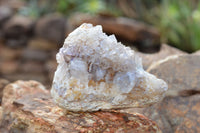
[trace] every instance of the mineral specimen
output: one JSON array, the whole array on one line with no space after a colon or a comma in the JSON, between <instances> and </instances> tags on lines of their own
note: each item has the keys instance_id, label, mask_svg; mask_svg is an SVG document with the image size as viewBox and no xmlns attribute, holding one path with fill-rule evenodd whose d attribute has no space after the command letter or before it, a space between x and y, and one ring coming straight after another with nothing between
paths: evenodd
<instances>
[{"instance_id":1,"label":"mineral specimen","mask_svg":"<svg viewBox=\"0 0 200 133\"><path fill-rule=\"evenodd\" d=\"M63 46L59 51L56 58L57 58L58 66L54 76L53 85L52 84L51 94L55 102L61 107L71 111L92 111L114 109L136 107L143 107L154 103L162 99L164 93L167 89L167 84L163 80L159 79L143 70L141 58L140 58L128 47L126 47L117 41L114 35L107 36L106 34L102 32L102 26L94 26L91 24L83 24L72 32L66 39Z\"/></svg>"}]
</instances>

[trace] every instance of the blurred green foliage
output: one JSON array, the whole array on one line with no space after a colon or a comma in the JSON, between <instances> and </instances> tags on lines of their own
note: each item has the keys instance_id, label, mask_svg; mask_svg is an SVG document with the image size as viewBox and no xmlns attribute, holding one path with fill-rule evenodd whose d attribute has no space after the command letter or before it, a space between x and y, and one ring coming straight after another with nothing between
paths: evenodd
<instances>
[{"instance_id":1,"label":"blurred green foliage","mask_svg":"<svg viewBox=\"0 0 200 133\"><path fill-rule=\"evenodd\" d=\"M123 9L126 16L131 17L135 19L141 20L145 22L153 25L159 29L161 36L161 42L163 43L167 43L187 52L193 52L200 49L200 1L198 0L150 0L152 1L146 0L124 0L122 4L122 5L127 7ZM132 9L127 13L126 14L126 9Z\"/></svg>"},{"instance_id":2,"label":"blurred green foliage","mask_svg":"<svg viewBox=\"0 0 200 133\"><path fill-rule=\"evenodd\" d=\"M34 17L32 18L37 18L43 15L49 13L47 12L51 12L52 8L49 8L49 6L52 6L50 4L52 0L49 0L49 3L48 1L44 2L46 3L40 2L40 0L22 0L26 2L26 6L22 7L24 8L19 9L19 14L21 14L25 16Z\"/></svg>"},{"instance_id":3,"label":"blurred green foliage","mask_svg":"<svg viewBox=\"0 0 200 133\"><path fill-rule=\"evenodd\" d=\"M110 4L105 0L24 0L27 4L25 7L19 10L19 13L24 15L29 16L36 18L49 13L56 12L67 16L75 12L84 12L93 14L97 14L102 12L106 12L111 14L115 16L121 13L115 7Z\"/></svg>"},{"instance_id":4,"label":"blurred green foliage","mask_svg":"<svg viewBox=\"0 0 200 133\"><path fill-rule=\"evenodd\" d=\"M181 49L189 52L193 52L200 49L200 2L198 1L184 0L179 1L171 0L164 0L161 4L158 10L160 11L159 23L154 22L154 25L158 27L160 29L161 35L161 41L170 43L177 47Z\"/></svg>"},{"instance_id":5,"label":"blurred green foliage","mask_svg":"<svg viewBox=\"0 0 200 133\"><path fill-rule=\"evenodd\" d=\"M57 0L56 9L59 12L64 14L68 14L73 12L76 11L86 12L93 13L99 13L97 12L102 11L106 9L106 6L104 1L94 0Z\"/></svg>"}]
</instances>

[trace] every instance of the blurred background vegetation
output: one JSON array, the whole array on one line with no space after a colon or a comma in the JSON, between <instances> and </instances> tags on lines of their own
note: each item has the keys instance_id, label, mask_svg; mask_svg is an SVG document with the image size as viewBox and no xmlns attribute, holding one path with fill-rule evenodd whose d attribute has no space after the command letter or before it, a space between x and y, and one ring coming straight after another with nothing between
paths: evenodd
<instances>
[{"instance_id":1,"label":"blurred background vegetation","mask_svg":"<svg viewBox=\"0 0 200 133\"><path fill-rule=\"evenodd\" d=\"M167 43L187 52L193 52L200 49L200 1L198 0L138 0L25 0L28 4L23 8L19 10L19 13L24 15L29 16L36 18L52 12L57 12L66 16L67 16L75 12L85 12L93 14L108 14L115 17L120 16L124 16L135 19L139 20L152 25L158 29L160 33L161 39L161 43Z\"/></svg>"}]
</instances>

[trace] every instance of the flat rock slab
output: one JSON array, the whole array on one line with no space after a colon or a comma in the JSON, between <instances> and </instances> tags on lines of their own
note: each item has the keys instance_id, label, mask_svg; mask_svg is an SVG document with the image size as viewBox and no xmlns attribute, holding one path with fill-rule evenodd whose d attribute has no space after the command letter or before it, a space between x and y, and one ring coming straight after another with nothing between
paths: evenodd
<instances>
[{"instance_id":1,"label":"flat rock slab","mask_svg":"<svg viewBox=\"0 0 200 133\"><path fill-rule=\"evenodd\" d=\"M195 54L200 55L200 50L199 50L194 53Z\"/></svg>"},{"instance_id":2,"label":"flat rock slab","mask_svg":"<svg viewBox=\"0 0 200 133\"><path fill-rule=\"evenodd\" d=\"M158 62L151 66L148 71L153 74L160 78L165 80L168 84L169 88L166 96L161 102L154 105L150 107L142 109L137 109L137 111L141 113L155 121L164 133L181 133L185 132L190 133L195 133L200 132L200 104L200 55L191 54L191 55L172 56L164 60ZM131 109L127 112L136 111L135 109Z\"/></svg>"},{"instance_id":3,"label":"flat rock slab","mask_svg":"<svg viewBox=\"0 0 200 133\"><path fill-rule=\"evenodd\" d=\"M144 69L147 70L150 65L160 60L162 60L169 56L175 55L179 55L188 54L178 49L173 47L166 44L162 44L160 49L159 52L150 54L146 53L136 52L142 59Z\"/></svg>"},{"instance_id":4,"label":"flat rock slab","mask_svg":"<svg viewBox=\"0 0 200 133\"><path fill-rule=\"evenodd\" d=\"M176 97L166 97L161 103L157 104L145 109L140 113L142 113L146 116L147 116L153 120L157 121L156 122L164 133L173 133L171 132L178 133L184 133L182 132L191 133L196 133L200 132L200 122L199 124L200 118L200 95L192 95L194 96L184 97L180 97L182 96Z\"/></svg>"},{"instance_id":5,"label":"flat rock slab","mask_svg":"<svg viewBox=\"0 0 200 133\"><path fill-rule=\"evenodd\" d=\"M88 113L80 112L78 113L68 112L60 108L53 103L50 95L49 91L45 90L43 86L39 83L34 81L17 81L17 82L7 85L5 89L4 89L2 106L3 110L2 115L1 127L5 127L0 130L18 133L55 133L94 132L128 132L154 132L161 132L156 124L152 121L140 114L136 113L137 114L120 113L115 111L107 112L103 111L93 112L86 112Z\"/></svg>"},{"instance_id":6,"label":"flat rock slab","mask_svg":"<svg viewBox=\"0 0 200 133\"><path fill-rule=\"evenodd\" d=\"M147 71L157 76L157 77L162 79L168 83L168 95L189 95L194 92L194 93L200 91L200 55L190 54L192 55L187 55L171 56L163 60L157 62L153 64L149 67Z\"/></svg>"}]
</instances>

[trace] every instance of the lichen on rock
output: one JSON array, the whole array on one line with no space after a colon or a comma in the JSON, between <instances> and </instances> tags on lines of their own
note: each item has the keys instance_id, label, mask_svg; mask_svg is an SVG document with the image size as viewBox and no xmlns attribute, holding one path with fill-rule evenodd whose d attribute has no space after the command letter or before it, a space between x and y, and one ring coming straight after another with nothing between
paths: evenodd
<instances>
[{"instance_id":1,"label":"lichen on rock","mask_svg":"<svg viewBox=\"0 0 200 133\"><path fill-rule=\"evenodd\" d=\"M167 84L162 80L144 71L142 64L141 58L134 53L134 51L118 42L117 41L114 35L107 36L106 34L102 32L102 28L100 25L96 26L89 24L83 24L72 32L66 39L63 46L58 52L57 57L58 66L54 76L53 85L52 84L51 94L55 102L61 107L71 111L92 111L114 109L120 108L141 107L150 105L162 99L164 93L167 89Z\"/></svg>"}]
</instances>

